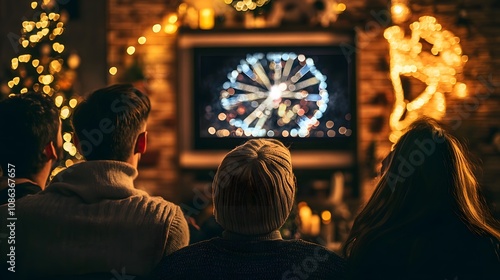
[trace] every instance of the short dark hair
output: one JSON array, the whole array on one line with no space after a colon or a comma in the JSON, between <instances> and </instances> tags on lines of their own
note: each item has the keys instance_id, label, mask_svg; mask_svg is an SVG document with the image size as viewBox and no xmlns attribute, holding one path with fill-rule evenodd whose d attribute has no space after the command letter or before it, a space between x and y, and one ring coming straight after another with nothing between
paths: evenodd
<instances>
[{"instance_id":1,"label":"short dark hair","mask_svg":"<svg viewBox=\"0 0 500 280\"><path fill-rule=\"evenodd\" d=\"M131 156L137 137L141 131L142 126L146 123L151 107L149 98L139 90L128 84L117 84L94 91L87 99L79 104L75 109L72 121L74 129L80 143L81 152L87 160L110 160L125 161Z\"/></svg>"},{"instance_id":2,"label":"short dark hair","mask_svg":"<svg viewBox=\"0 0 500 280\"><path fill-rule=\"evenodd\" d=\"M16 177L27 177L39 172L47 160L43 152L46 145L52 141L57 145L57 139L60 123L60 112L50 97L42 93L28 92L30 93L16 95L0 101L0 164L5 174L9 164L15 165Z\"/></svg>"}]
</instances>

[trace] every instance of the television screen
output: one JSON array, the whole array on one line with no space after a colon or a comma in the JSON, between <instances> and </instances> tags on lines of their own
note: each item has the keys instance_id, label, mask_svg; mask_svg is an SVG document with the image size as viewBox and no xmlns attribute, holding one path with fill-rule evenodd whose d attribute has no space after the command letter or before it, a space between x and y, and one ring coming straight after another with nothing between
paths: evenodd
<instances>
[{"instance_id":1,"label":"television screen","mask_svg":"<svg viewBox=\"0 0 500 280\"><path fill-rule=\"evenodd\" d=\"M294 167L310 169L352 168L355 164L357 150L355 74L355 52L351 51L356 44L353 30L310 29L306 30L220 30L200 31L183 29L178 33L176 58L178 63L177 127L179 165L186 170L204 170L216 167L227 152L250 138L269 137L280 140L290 148Z\"/></svg>"},{"instance_id":2,"label":"television screen","mask_svg":"<svg viewBox=\"0 0 500 280\"><path fill-rule=\"evenodd\" d=\"M354 141L354 80L353 57L346 56L340 46L304 46L275 46L193 47L193 82L194 144L194 149L224 149L238 144L251 137L273 137L290 144L292 149L347 149Z\"/></svg>"}]
</instances>

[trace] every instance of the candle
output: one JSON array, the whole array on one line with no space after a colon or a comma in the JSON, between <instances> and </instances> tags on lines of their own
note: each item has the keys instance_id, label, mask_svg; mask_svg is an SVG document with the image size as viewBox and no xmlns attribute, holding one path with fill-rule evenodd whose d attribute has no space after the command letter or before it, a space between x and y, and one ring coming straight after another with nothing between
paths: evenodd
<instances>
[{"instance_id":1,"label":"candle","mask_svg":"<svg viewBox=\"0 0 500 280\"><path fill-rule=\"evenodd\" d=\"M200 29L212 29L214 26L214 10L210 8L205 8L200 10L199 21L199 25Z\"/></svg>"},{"instance_id":2,"label":"candle","mask_svg":"<svg viewBox=\"0 0 500 280\"><path fill-rule=\"evenodd\" d=\"M299 206L299 215L301 223L301 232L304 234L309 234L311 230L311 220L312 212L309 206L308 207L306 203L305 205Z\"/></svg>"},{"instance_id":3,"label":"candle","mask_svg":"<svg viewBox=\"0 0 500 280\"><path fill-rule=\"evenodd\" d=\"M334 230L333 232L334 227L331 215L331 211L326 210L321 213L322 224L323 223L324 224L323 229L323 233L325 237L326 243L327 245L332 243L334 238Z\"/></svg>"},{"instance_id":4,"label":"candle","mask_svg":"<svg viewBox=\"0 0 500 280\"><path fill-rule=\"evenodd\" d=\"M187 8L187 9L185 17L186 17L186 22L191 29L197 29L199 25L199 12L193 7L192 7Z\"/></svg>"},{"instance_id":5,"label":"candle","mask_svg":"<svg viewBox=\"0 0 500 280\"><path fill-rule=\"evenodd\" d=\"M344 194L344 176L342 172L335 172L332 177L330 189L330 194L328 199L330 203L337 204L342 203L343 198Z\"/></svg>"},{"instance_id":6,"label":"candle","mask_svg":"<svg viewBox=\"0 0 500 280\"><path fill-rule=\"evenodd\" d=\"M310 235L315 236L319 235L320 231L320 216L315 214L311 216L311 222L310 231Z\"/></svg>"}]
</instances>

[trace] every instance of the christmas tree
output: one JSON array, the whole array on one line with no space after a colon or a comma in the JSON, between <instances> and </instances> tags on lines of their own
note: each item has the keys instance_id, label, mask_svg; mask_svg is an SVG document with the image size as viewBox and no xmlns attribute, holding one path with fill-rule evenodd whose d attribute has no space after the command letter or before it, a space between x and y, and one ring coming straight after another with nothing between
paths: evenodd
<instances>
[{"instance_id":1,"label":"christmas tree","mask_svg":"<svg viewBox=\"0 0 500 280\"><path fill-rule=\"evenodd\" d=\"M7 86L2 85L2 98L12 95L25 93L31 91L51 96L61 113L64 156L60 167L56 168L53 174L83 158L72 143L72 128L70 122L70 117L79 100L74 90L74 84L77 77L76 73L80 60L77 54L68 52L60 40L65 29L64 22L68 19L54 0L44 0L37 2L31 2L33 13L32 20L24 20L22 24L21 35L18 39L10 36L9 40L14 40L13 44L19 43L17 57L12 58L10 68L11 79L7 81Z\"/></svg>"}]
</instances>

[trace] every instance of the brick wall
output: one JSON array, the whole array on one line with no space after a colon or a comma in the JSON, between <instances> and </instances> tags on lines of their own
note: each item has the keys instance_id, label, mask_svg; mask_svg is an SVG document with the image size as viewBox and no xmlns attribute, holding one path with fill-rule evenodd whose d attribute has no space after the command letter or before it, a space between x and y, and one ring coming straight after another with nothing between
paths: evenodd
<instances>
[{"instance_id":1,"label":"brick wall","mask_svg":"<svg viewBox=\"0 0 500 280\"><path fill-rule=\"evenodd\" d=\"M176 196L172 192L178 180L178 174L175 159L176 136L175 129L175 73L175 37L162 32L154 33L151 27L155 24L161 24L165 15L170 9L166 2L157 0L141 1L108 0L108 67L114 66L118 68L118 72L115 76L109 75L109 83L122 82L138 82L131 78L124 77L125 72L131 67L136 59L141 67L146 78L144 82L139 85L146 89L152 101L152 109L148 123L148 151L141 162L139 184L143 188L152 193L162 195L176 202ZM126 53L126 48L131 45L136 46L136 52L132 57ZM144 45L138 45L137 38L144 36L148 39Z\"/></svg>"}]
</instances>

